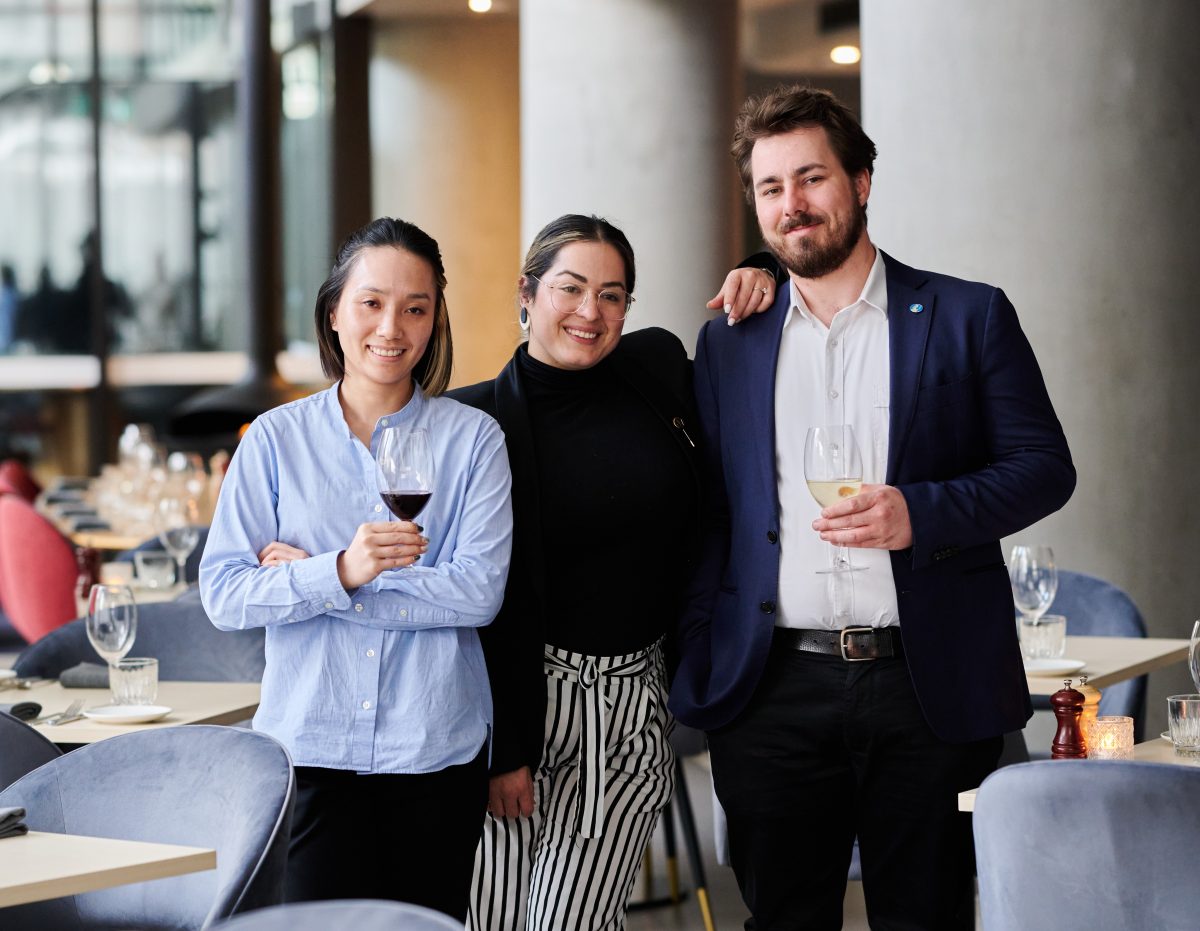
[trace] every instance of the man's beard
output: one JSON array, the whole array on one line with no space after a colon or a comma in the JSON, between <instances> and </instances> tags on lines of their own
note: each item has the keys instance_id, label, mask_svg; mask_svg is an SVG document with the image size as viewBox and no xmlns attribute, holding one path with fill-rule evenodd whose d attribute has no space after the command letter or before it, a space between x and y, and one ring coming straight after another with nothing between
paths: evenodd
<instances>
[{"instance_id":1,"label":"man's beard","mask_svg":"<svg viewBox=\"0 0 1200 931\"><path fill-rule=\"evenodd\" d=\"M765 236L767 247L786 269L795 276L808 279L820 278L837 270L847 261L866 228L866 211L864 206L856 204L845 226L831 225L828 218L813 214L802 213L784 222L775 232L775 237ZM785 235L792 229L819 223L828 227L829 236L825 242L817 242L815 236L802 237L785 250Z\"/></svg>"}]
</instances>

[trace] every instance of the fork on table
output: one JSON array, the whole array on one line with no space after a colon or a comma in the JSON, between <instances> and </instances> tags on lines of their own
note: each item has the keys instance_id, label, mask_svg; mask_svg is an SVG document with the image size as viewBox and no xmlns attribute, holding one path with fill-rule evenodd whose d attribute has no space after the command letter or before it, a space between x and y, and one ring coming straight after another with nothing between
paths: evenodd
<instances>
[{"instance_id":1,"label":"fork on table","mask_svg":"<svg viewBox=\"0 0 1200 931\"><path fill-rule=\"evenodd\" d=\"M44 724L48 726L55 726L78 718L84 702L81 698L72 702L64 712L49 715L35 722L39 724Z\"/></svg>"}]
</instances>

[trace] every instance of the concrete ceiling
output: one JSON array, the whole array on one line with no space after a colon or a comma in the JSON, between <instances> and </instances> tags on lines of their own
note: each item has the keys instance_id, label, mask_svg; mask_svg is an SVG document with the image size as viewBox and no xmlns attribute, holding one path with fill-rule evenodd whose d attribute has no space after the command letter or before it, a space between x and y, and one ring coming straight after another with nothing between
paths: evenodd
<instances>
[{"instance_id":1,"label":"concrete ceiling","mask_svg":"<svg viewBox=\"0 0 1200 931\"><path fill-rule=\"evenodd\" d=\"M829 52L836 45L860 45L855 3L846 3L835 0L740 0L743 17L741 42L743 59L747 67L764 74L787 74L858 76L859 65L837 65L830 60ZM480 15L470 11L465 0L336 0L340 15L363 14L388 21L430 17L463 18ZM517 15L520 0L493 0L493 9L488 15Z\"/></svg>"}]
</instances>

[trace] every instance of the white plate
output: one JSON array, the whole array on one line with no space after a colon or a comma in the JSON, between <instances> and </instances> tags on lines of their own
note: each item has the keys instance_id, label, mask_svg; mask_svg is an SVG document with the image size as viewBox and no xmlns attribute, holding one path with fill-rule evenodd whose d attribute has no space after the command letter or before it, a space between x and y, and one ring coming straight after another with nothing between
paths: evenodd
<instances>
[{"instance_id":1,"label":"white plate","mask_svg":"<svg viewBox=\"0 0 1200 931\"><path fill-rule=\"evenodd\" d=\"M5 680L15 678L17 674L14 670L4 669L0 669L0 680Z\"/></svg>"},{"instance_id":2,"label":"white plate","mask_svg":"<svg viewBox=\"0 0 1200 931\"><path fill-rule=\"evenodd\" d=\"M1064 658L1055 659L1041 658L1042 659L1024 660L1024 669L1028 675L1039 676L1065 675L1080 671L1086 666L1085 662Z\"/></svg>"},{"instance_id":3,"label":"white plate","mask_svg":"<svg viewBox=\"0 0 1200 931\"><path fill-rule=\"evenodd\" d=\"M172 711L171 707L154 705L105 705L83 711L84 716L91 720L105 723L118 724L125 724L146 723L156 721L166 716Z\"/></svg>"}]
</instances>

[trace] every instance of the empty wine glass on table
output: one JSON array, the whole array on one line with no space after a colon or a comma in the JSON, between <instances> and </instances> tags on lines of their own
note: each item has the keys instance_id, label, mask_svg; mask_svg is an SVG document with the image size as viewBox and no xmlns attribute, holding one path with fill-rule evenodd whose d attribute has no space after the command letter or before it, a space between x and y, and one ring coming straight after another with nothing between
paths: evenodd
<instances>
[{"instance_id":1,"label":"empty wine glass on table","mask_svg":"<svg viewBox=\"0 0 1200 931\"><path fill-rule=\"evenodd\" d=\"M128 585L97 584L92 586L89 595L86 622L86 633L92 646L109 667L110 671L131 650L136 636L137 622L137 608L133 593Z\"/></svg>"},{"instance_id":2,"label":"empty wine glass on table","mask_svg":"<svg viewBox=\"0 0 1200 931\"><path fill-rule=\"evenodd\" d=\"M1032 545L1014 545L1011 551L1009 563L1009 576L1015 604L1022 615L1022 623L1035 624L1051 606L1057 591L1058 577L1053 551L1047 544Z\"/></svg>"},{"instance_id":3,"label":"empty wine glass on table","mask_svg":"<svg viewBox=\"0 0 1200 931\"><path fill-rule=\"evenodd\" d=\"M1189 647L1189 668L1196 693L1200 694L1200 619L1193 624Z\"/></svg>"},{"instance_id":4,"label":"empty wine glass on table","mask_svg":"<svg viewBox=\"0 0 1200 931\"><path fill-rule=\"evenodd\" d=\"M163 546L175 560L177 568L176 584L185 584L185 562L199 542L200 526L200 517L199 506L195 499L190 497L167 497L159 501L155 514L155 527L159 539Z\"/></svg>"},{"instance_id":5,"label":"empty wine glass on table","mask_svg":"<svg viewBox=\"0 0 1200 931\"><path fill-rule=\"evenodd\" d=\"M398 426L383 428L376 455L378 489L384 503L399 520L413 521L427 504L433 492L435 473L435 467L427 430Z\"/></svg>"}]
</instances>

